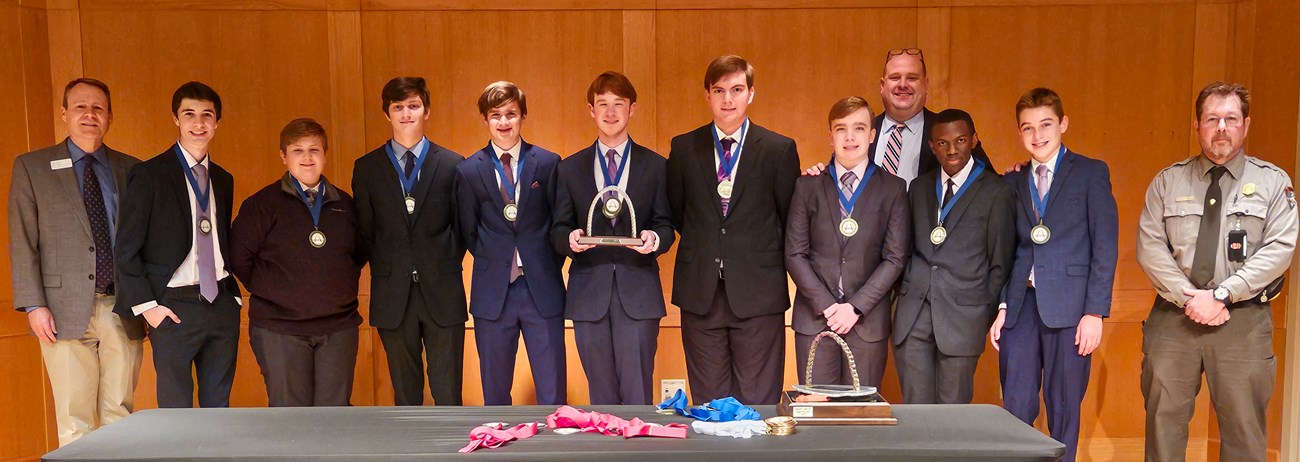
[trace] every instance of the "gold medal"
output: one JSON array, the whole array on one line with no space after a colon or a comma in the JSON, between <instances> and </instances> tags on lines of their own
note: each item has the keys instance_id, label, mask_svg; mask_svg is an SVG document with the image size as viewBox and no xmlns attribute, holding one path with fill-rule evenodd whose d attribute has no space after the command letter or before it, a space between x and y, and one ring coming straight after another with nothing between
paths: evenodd
<instances>
[{"instance_id":1,"label":"gold medal","mask_svg":"<svg viewBox=\"0 0 1300 462\"><path fill-rule=\"evenodd\" d=\"M620 213L622 205L622 201L617 198L610 198L605 201L602 211L604 216L609 219L615 219Z\"/></svg>"},{"instance_id":2,"label":"gold medal","mask_svg":"<svg viewBox=\"0 0 1300 462\"><path fill-rule=\"evenodd\" d=\"M416 202L414 198L409 195L405 197L405 204L408 215L410 215L414 213L416 205Z\"/></svg>"},{"instance_id":3,"label":"gold medal","mask_svg":"<svg viewBox=\"0 0 1300 462\"><path fill-rule=\"evenodd\" d=\"M1033 243L1041 245L1046 243L1050 240L1051 232L1049 228L1044 224L1040 222L1039 224L1033 227L1030 231L1030 237Z\"/></svg>"},{"instance_id":4,"label":"gold medal","mask_svg":"<svg viewBox=\"0 0 1300 462\"><path fill-rule=\"evenodd\" d=\"M321 231L317 229L309 234L309 242L313 247L317 248L321 248L325 245L327 240L325 234Z\"/></svg>"},{"instance_id":5,"label":"gold medal","mask_svg":"<svg viewBox=\"0 0 1300 462\"><path fill-rule=\"evenodd\" d=\"M933 245L940 245L945 242L948 235L947 231L942 225L934 227L930 234L930 240Z\"/></svg>"},{"instance_id":6,"label":"gold medal","mask_svg":"<svg viewBox=\"0 0 1300 462\"><path fill-rule=\"evenodd\" d=\"M212 230L212 224L210 220L205 217L200 220L198 224L199 231L205 235L209 234Z\"/></svg>"},{"instance_id":7,"label":"gold medal","mask_svg":"<svg viewBox=\"0 0 1300 462\"><path fill-rule=\"evenodd\" d=\"M518 215L518 208L516 204L510 203L505 206L503 210L503 214L506 220L513 222L517 221Z\"/></svg>"},{"instance_id":8,"label":"gold medal","mask_svg":"<svg viewBox=\"0 0 1300 462\"><path fill-rule=\"evenodd\" d=\"M844 218L839 224L839 231L842 236L847 237L852 237L859 231L859 224L852 218Z\"/></svg>"},{"instance_id":9,"label":"gold medal","mask_svg":"<svg viewBox=\"0 0 1300 462\"><path fill-rule=\"evenodd\" d=\"M717 191L720 197L724 199L729 199L732 197L733 189L733 183L730 179L725 179L719 183L717 187Z\"/></svg>"}]
</instances>

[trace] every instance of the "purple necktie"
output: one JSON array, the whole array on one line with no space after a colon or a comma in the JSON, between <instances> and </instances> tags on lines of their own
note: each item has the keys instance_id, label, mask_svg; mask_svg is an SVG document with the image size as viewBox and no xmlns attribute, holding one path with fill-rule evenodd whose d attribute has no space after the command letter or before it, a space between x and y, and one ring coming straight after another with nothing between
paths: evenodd
<instances>
[{"instance_id":1,"label":"purple necktie","mask_svg":"<svg viewBox=\"0 0 1300 462\"><path fill-rule=\"evenodd\" d=\"M197 254L200 292L203 298L209 302L213 302L218 293L213 242L213 236L217 231L215 223L212 223L212 231L206 234L200 231L199 223L205 218L211 221L208 210L198 210L195 221L195 229L197 245ZM210 187L207 168L201 163L197 163L193 168L194 177L199 186L204 191L195 191L196 195L204 194ZM216 208L211 206L211 199L209 195L209 208Z\"/></svg>"},{"instance_id":2,"label":"purple necktie","mask_svg":"<svg viewBox=\"0 0 1300 462\"><path fill-rule=\"evenodd\" d=\"M605 176L614 182L605 186L617 186L618 182L618 178L616 176L618 173L616 159L617 152L613 149L611 149L606 153L607 161L606 166L607 172L607 176ZM605 194L605 201L618 197L617 196L616 192L610 191ZM612 228L615 224L615 219L610 219L609 221Z\"/></svg>"},{"instance_id":3,"label":"purple necktie","mask_svg":"<svg viewBox=\"0 0 1300 462\"><path fill-rule=\"evenodd\" d=\"M730 137L720 140L723 147L723 160L719 165L717 176L719 184L725 180L730 180L731 174L724 170L724 165L732 164L732 148L736 141ZM729 205L730 199L725 197L720 199L724 217L729 213ZM734 171L734 164L731 169Z\"/></svg>"},{"instance_id":4,"label":"purple necktie","mask_svg":"<svg viewBox=\"0 0 1300 462\"><path fill-rule=\"evenodd\" d=\"M518 251L516 246L512 255L511 268L509 279L510 283L515 282L523 273L519 261ZM500 158L507 178L515 178L513 173L512 156L509 152L501 154ZM504 180L500 182L500 191L504 201L508 204L517 203L512 197L514 191L506 191L506 183ZM507 222L513 227L515 222ZM522 211L517 212L522 216Z\"/></svg>"},{"instance_id":5,"label":"purple necktie","mask_svg":"<svg viewBox=\"0 0 1300 462\"><path fill-rule=\"evenodd\" d=\"M1036 185L1038 197L1040 201L1047 195L1050 184L1048 176L1048 170L1045 164L1036 167L1035 172L1036 170L1037 180Z\"/></svg>"}]
</instances>

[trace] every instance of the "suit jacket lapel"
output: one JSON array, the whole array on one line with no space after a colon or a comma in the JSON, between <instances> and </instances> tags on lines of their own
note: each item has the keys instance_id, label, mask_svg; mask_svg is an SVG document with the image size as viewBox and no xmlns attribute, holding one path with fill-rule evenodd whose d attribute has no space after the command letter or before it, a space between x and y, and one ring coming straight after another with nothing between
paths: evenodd
<instances>
[{"instance_id":1,"label":"suit jacket lapel","mask_svg":"<svg viewBox=\"0 0 1300 462\"><path fill-rule=\"evenodd\" d=\"M64 188L67 196L73 205L71 208L88 236L92 236L87 214L84 203L84 199L77 181L75 173L75 165L66 168L52 171L56 177L58 177ZM69 150L66 145L72 141L66 139L60 150L59 156L54 160L71 159Z\"/></svg>"},{"instance_id":2,"label":"suit jacket lapel","mask_svg":"<svg viewBox=\"0 0 1300 462\"><path fill-rule=\"evenodd\" d=\"M974 201L983 185L985 176L990 174L987 170L976 177L971 177L966 180L971 183L969 189L964 192L960 198L955 198L956 203L953 206L944 222L945 228L951 231L955 226Z\"/></svg>"},{"instance_id":3,"label":"suit jacket lapel","mask_svg":"<svg viewBox=\"0 0 1300 462\"><path fill-rule=\"evenodd\" d=\"M480 158L478 168L479 176L495 207L499 211L504 209L505 203L500 193L501 188L497 182L497 173L495 169L494 162L491 157L495 155L495 152L490 144L483 149L484 156Z\"/></svg>"},{"instance_id":4,"label":"suit jacket lapel","mask_svg":"<svg viewBox=\"0 0 1300 462\"><path fill-rule=\"evenodd\" d=\"M175 146L167 151L166 162L171 173L164 176L172 189L178 211L189 218L182 221L186 224L186 235L192 235L194 226L193 211L190 204L187 178L184 170L188 168L188 162L183 163L175 154Z\"/></svg>"},{"instance_id":5,"label":"suit jacket lapel","mask_svg":"<svg viewBox=\"0 0 1300 462\"><path fill-rule=\"evenodd\" d=\"M522 209L526 199L530 196L531 188L537 167L536 157L532 151L532 145L521 140L521 147L519 156L521 160L517 162L518 166L522 161L522 168L518 175L518 190L516 200L517 205Z\"/></svg>"},{"instance_id":6,"label":"suit jacket lapel","mask_svg":"<svg viewBox=\"0 0 1300 462\"><path fill-rule=\"evenodd\" d=\"M704 183L712 204L719 218L723 218L721 202L716 190L718 184L717 173L717 168L714 163L714 159L717 155L710 130L714 130L713 124L705 126L696 139L698 154L696 158L699 163L699 170L704 178ZM735 197L733 190L733 198Z\"/></svg>"},{"instance_id":7,"label":"suit jacket lapel","mask_svg":"<svg viewBox=\"0 0 1300 462\"><path fill-rule=\"evenodd\" d=\"M416 205L416 211L414 216L418 217L428 200L428 193L439 166L436 161L431 161L440 149L429 141L429 147L425 155L425 159L417 178L416 186L413 192L413 197L419 198ZM394 178L397 171L393 170Z\"/></svg>"},{"instance_id":8,"label":"suit jacket lapel","mask_svg":"<svg viewBox=\"0 0 1300 462\"><path fill-rule=\"evenodd\" d=\"M1024 209L1026 216L1030 217L1031 224L1035 221L1036 213L1033 198L1033 192L1030 190L1028 182L1033 180L1032 172L1026 167L1020 172L1015 172L1011 173L1015 179L1014 183L1020 197L1019 203Z\"/></svg>"},{"instance_id":9,"label":"suit jacket lapel","mask_svg":"<svg viewBox=\"0 0 1300 462\"><path fill-rule=\"evenodd\" d=\"M839 233L839 224L841 221L839 210L839 198L838 193L839 181L827 172L823 176L821 192L824 203L828 204L826 216L827 223L825 224L835 230L836 239L841 255L845 248L845 241Z\"/></svg>"},{"instance_id":10,"label":"suit jacket lapel","mask_svg":"<svg viewBox=\"0 0 1300 462\"><path fill-rule=\"evenodd\" d=\"M762 128L751 122L740 152L741 156L733 170L734 191L730 201L730 208L734 209L738 200L743 194L747 185L751 183L748 178L754 178L754 173L761 163L761 159L756 159L761 149ZM743 176L739 175L740 170L747 173Z\"/></svg>"},{"instance_id":11,"label":"suit jacket lapel","mask_svg":"<svg viewBox=\"0 0 1300 462\"><path fill-rule=\"evenodd\" d=\"M1067 150L1062 156L1058 171L1053 173L1051 182L1049 188L1049 195L1047 204L1044 210L1050 210L1060 194L1056 194L1062 187L1065 181L1068 177L1068 173L1072 168L1074 157L1071 152Z\"/></svg>"}]
</instances>

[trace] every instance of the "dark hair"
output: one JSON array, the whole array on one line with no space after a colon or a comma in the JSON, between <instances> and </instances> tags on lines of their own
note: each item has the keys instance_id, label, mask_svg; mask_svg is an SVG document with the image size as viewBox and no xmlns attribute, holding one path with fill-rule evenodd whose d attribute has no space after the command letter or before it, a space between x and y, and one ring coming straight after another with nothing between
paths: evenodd
<instances>
[{"instance_id":1,"label":"dark hair","mask_svg":"<svg viewBox=\"0 0 1300 462\"><path fill-rule=\"evenodd\" d=\"M222 117L222 105L220 97L214 89L203 83L195 81L191 81L180 86L174 93L172 99L172 109L173 115L177 115L181 104L184 99L212 102L214 108L216 119L219 121Z\"/></svg>"},{"instance_id":2,"label":"dark hair","mask_svg":"<svg viewBox=\"0 0 1300 462\"><path fill-rule=\"evenodd\" d=\"M66 109L68 102L68 95L72 89L78 85L83 84L97 88L103 92L107 101L107 112L112 115L112 107L110 91L108 85L101 81L91 78L78 78L71 81L65 86L62 99L61 107Z\"/></svg>"},{"instance_id":3,"label":"dark hair","mask_svg":"<svg viewBox=\"0 0 1300 462\"><path fill-rule=\"evenodd\" d=\"M402 101L414 96L418 96L425 107L427 113L427 108L429 104L429 93L426 87L425 79L421 77L395 77L387 82L382 89L381 96L383 102L382 111L387 115L391 104L395 102Z\"/></svg>"},{"instance_id":4,"label":"dark hair","mask_svg":"<svg viewBox=\"0 0 1300 462\"><path fill-rule=\"evenodd\" d=\"M1231 84L1217 81L1206 86L1200 93L1196 101L1195 115L1198 121L1204 112L1204 102L1211 96L1217 96L1222 97L1235 96L1239 99L1242 113L1242 117L1249 117L1250 94L1246 87L1240 84Z\"/></svg>"},{"instance_id":5,"label":"dark hair","mask_svg":"<svg viewBox=\"0 0 1300 462\"><path fill-rule=\"evenodd\" d=\"M855 96L850 96L837 101L830 110L828 117L828 124L832 124L835 120L844 118L864 108L868 111L868 120L874 120L874 112L869 105L868 101L861 97Z\"/></svg>"},{"instance_id":6,"label":"dark hair","mask_svg":"<svg viewBox=\"0 0 1300 462\"><path fill-rule=\"evenodd\" d=\"M1017 122L1022 122L1019 120L1020 114L1024 110L1042 107L1050 107L1059 120L1064 118L1065 114L1062 101L1057 93L1047 88L1039 87L1030 90L1020 97L1016 105L1016 114Z\"/></svg>"},{"instance_id":7,"label":"dark hair","mask_svg":"<svg viewBox=\"0 0 1300 462\"><path fill-rule=\"evenodd\" d=\"M590 85L587 91L587 100L589 104L593 104L596 96L607 92L612 93L619 97L628 99L630 103L635 103L637 99L637 94L635 89L628 78L622 74L614 71L606 71L598 76Z\"/></svg>"},{"instance_id":8,"label":"dark hair","mask_svg":"<svg viewBox=\"0 0 1300 462\"><path fill-rule=\"evenodd\" d=\"M942 111L937 114L933 123L934 127L940 124L951 123L961 121L965 122L969 127L972 134L976 133L975 125L971 116L966 111L954 108L950 108Z\"/></svg>"},{"instance_id":9,"label":"dark hair","mask_svg":"<svg viewBox=\"0 0 1300 462\"><path fill-rule=\"evenodd\" d=\"M280 150L284 151L288 145L300 139L310 137L318 137L324 150L328 151L328 140L324 127L313 119L309 118L299 118L291 121L284 127L280 133Z\"/></svg>"},{"instance_id":10,"label":"dark hair","mask_svg":"<svg viewBox=\"0 0 1300 462\"><path fill-rule=\"evenodd\" d=\"M514 100L519 106L520 110L520 114L523 118L527 116L527 107L525 93L513 83L508 81L498 81L490 84L485 88L478 100L478 109L481 115L486 118L488 112L492 109L508 103Z\"/></svg>"},{"instance_id":11,"label":"dark hair","mask_svg":"<svg viewBox=\"0 0 1300 462\"><path fill-rule=\"evenodd\" d=\"M754 81L754 68L744 59L736 55L724 55L713 60L707 68L704 80L704 87L706 91L723 78L729 75L739 72L745 72L747 87L753 87Z\"/></svg>"}]
</instances>

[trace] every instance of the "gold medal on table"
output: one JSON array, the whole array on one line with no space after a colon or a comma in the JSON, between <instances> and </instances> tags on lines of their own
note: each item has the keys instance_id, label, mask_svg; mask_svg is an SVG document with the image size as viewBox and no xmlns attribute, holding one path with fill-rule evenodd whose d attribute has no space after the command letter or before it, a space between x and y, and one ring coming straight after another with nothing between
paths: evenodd
<instances>
[{"instance_id":1,"label":"gold medal on table","mask_svg":"<svg viewBox=\"0 0 1300 462\"><path fill-rule=\"evenodd\" d=\"M1040 222L1030 230L1030 237L1033 243L1041 245L1046 243L1050 240L1051 232L1049 228L1044 224Z\"/></svg>"},{"instance_id":2,"label":"gold medal on table","mask_svg":"<svg viewBox=\"0 0 1300 462\"><path fill-rule=\"evenodd\" d=\"M717 191L720 197L724 199L730 199L732 195L733 189L733 183L730 179L725 179L719 183L717 187Z\"/></svg>"},{"instance_id":3,"label":"gold medal on table","mask_svg":"<svg viewBox=\"0 0 1300 462\"><path fill-rule=\"evenodd\" d=\"M617 198L611 197L605 201L602 210L604 216L609 219L615 219L620 213L622 205L622 201Z\"/></svg>"},{"instance_id":4,"label":"gold medal on table","mask_svg":"<svg viewBox=\"0 0 1300 462\"><path fill-rule=\"evenodd\" d=\"M200 220L198 224L199 231L205 235L209 234L212 230L212 224L210 220L205 217Z\"/></svg>"},{"instance_id":5,"label":"gold medal on table","mask_svg":"<svg viewBox=\"0 0 1300 462\"><path fill-rule=\"evenodd\" d=\"M518 217L518 209L516 204L510 203L505 206L503 210L503 214L506 219L511 222L515 222Z\"/></svg>"},{"instance_id":6,"label":"gold medal on table","mask_svg":"<svg viewBox=\"0 0 1300 462\"><path fill-rule=\"evenodd\" d=\"M844 218L839 224L839 231L842 236L847 237L852 237L859 231L859 224L852 218Z\"/></svg>"},{"instance_id":7,"label":"gold medal on table","mask_svg":"<svg viewBox=\"0 0 1300 462\"><path fill-rule=\"evenodd\" d=\"M408 215L413 214L416 206L416 202L414 198L409 195L405 197L405 204Z\"/></svg>"},{"instance_id":8,"label":"gold medal on table","mask_svg":"<svg viewBox=\"0 0 1300 462\"><path fill-rule=\"evenodd\" d=\"M317 229L313 231L309 234L309 242L313 247L317 248L321 248L325 245L327 240L325 234L321 231Z\"/></svg>"},{"instance_id":9,"label":"gold medal on table","mask_svg":"<svg viewBox=\"0 0 1300 462\"><path fill-rule=\"evenodd\" d=\"M942 225L934 227L930 234L930 240L933 245L940 245L945 242L948 235L947 231Z\"/></svg>"}]
</instances>

